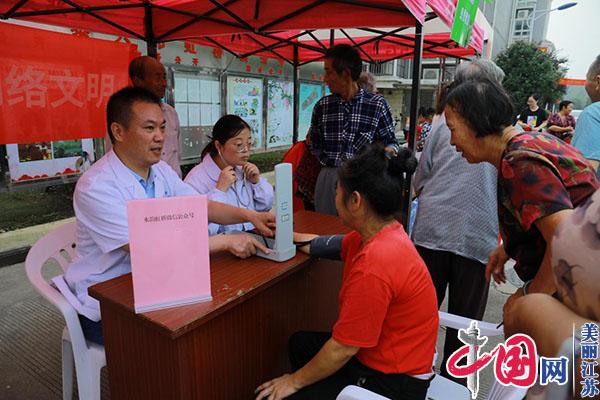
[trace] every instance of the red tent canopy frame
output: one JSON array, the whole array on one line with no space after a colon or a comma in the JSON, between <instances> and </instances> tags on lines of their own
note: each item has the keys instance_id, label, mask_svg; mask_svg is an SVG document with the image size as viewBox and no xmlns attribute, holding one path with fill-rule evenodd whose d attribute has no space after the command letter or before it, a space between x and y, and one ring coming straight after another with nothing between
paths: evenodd
<instances>
[{"instance_id":1,"label":"red tent canopy frame","mask_svg":"<svg viewBox=\"0 0 600 400\"><path fill-rule=\"evenodd\" d=\"M410 49L414 47L414 37L399 35L396 30L389 33L379 30L378 39L370 37L354 39L345 33L344 28L358 27L368 20L371 27L405 29L425 20L425 0L268 0L128 0L117 3L112 0L9 0L0 5L0 19L14 18L96 32L136 38L148 42L149 55L155 55L157 42L194 39L198 43L220 47L238 57L245 57L249 53L281 58L292 63L294 46L298 46L300 60L304 62L319 58L324 52L324 46L313 34L314 30L336 28L348 39L339 41L357 45L367 62L383 62L396 58L412 57ZM464 57L476 54L473 50L458 49L456 43L438 34L425 38L424 57ZM436 0L431 4L441 10L439 3L449 0ZM444 9L438 13L445 21L448 11ZM308 35L313 36L314 42L301 40ZM381 58L380 54L389 56Z\"/></svg>"},{"instance_id":2,"label":"red tent canopy frame","mask_svg":"<svg viewBox=\"0 0 600 400\"><path fill-rule=\"evenodd\" d=\"M362 25L364 21L377 21L374 27L414 26L415 21L423 22L425 10L425 0L294 0L152 0L132 0L117 2L113 0L7 0L0 5L0 19L12 18L97 32L138 38L149 43L188 39L194 37L247 33L254 33L270 37L272 32L305 29L349 28Z\"/></svg>"},{"instance_id":3,"label":"red tent canopy frame","mask_svg":"<svg viewBox=\"0 0 600 400\"><path fill-rule=\"evenodd\" d=\"M278 39L264 38L254 34L240 34L228 36L206 37L189 40L195 43L207 46L217 46L238 58L245 58L249 56L261 56L282 59L293 65L297 61L300 66L309 63L322 60L327 49L331 42L317 39L311 29L293 34L289 33ZM361 28L365 33L376 34L371 36L352 37L343 29L335 29L335 35L334 44L348 44L357 48L365 62L374 63L382 63L402 58L414 58L415 34L402 35L398 32L406 28L401 28L391 31L385 31L369 28ZM425 34L422 58L438 58L451 57L464 59L477 53L473 48L461 48L450 37L450 33ZM298 46L298 59L294 60L294 46ZM312 35L312 40L300 40Z\"/></svg>"}]
</instances>

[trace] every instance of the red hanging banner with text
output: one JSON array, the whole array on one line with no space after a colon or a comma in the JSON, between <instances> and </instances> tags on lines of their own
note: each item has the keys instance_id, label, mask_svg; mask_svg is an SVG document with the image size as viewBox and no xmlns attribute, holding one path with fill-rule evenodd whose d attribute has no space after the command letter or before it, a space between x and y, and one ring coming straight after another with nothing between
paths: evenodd
<instances>
[{"instance_id":1,"label":"red hanging banner with text","mask_svg":"<svg viewBox=\"0 0 600 400\"><path fill-rule=\"evenodd\" d=\"M127 69L129 62L138 50L134 45L76 36L4 23L0 23L0 144L22 143L104 137L106 133L105 111L108 99L113 92L129 84Z\"/></svg>"}]
</instances>

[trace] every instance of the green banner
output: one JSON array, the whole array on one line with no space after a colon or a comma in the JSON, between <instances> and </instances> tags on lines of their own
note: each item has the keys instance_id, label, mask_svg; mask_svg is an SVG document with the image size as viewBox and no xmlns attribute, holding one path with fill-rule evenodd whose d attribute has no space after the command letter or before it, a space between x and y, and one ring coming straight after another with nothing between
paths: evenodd
<instances>
[{"instance_id":1,"label":"green banner","mask_svg":"<svg viewBox=\"0 0 600 400\"><path fill-rule=\"evenodd\" d=\"M472 31L477 11L479 0L458 0L456 11L451 34L451 39L458 43L462 47L467 47L470 41Z\"/></svg>"}]
</instances>

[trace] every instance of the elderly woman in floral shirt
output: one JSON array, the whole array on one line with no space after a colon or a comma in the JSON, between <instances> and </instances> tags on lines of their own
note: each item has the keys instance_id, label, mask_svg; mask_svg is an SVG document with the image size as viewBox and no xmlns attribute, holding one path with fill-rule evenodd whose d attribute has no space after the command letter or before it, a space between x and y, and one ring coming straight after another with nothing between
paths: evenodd
<instances>
[{"instance_id":1,"label":"elderly woman in floral shirt","mask_svg":"<svg viewBox=\"0 0 600 400\"><path fill-rule=\"evenodd\" d=\"M515 270L526 284L507 300L506 308L518 298L529 293L538 292L553 294L557 291L550 266L550 241L558 225L571 209L583 203L600 186L592 168L579 151L553 136L537 132L518 132L512 125L513 107L509 96L497 82L481 80L463 83L450 90L445 102L445 113L448 126L451 132L451 142L469 163L489 162L498 169L498 215L503 245L491 254L486 270L488 278L492 272L497 283L504 280L504 264L509 256L516 260Z\"/></svg>"},{"instance_id":2,"label":"elderly woman in floral shirt","mask_svg":"<svg viewBox=\"0 0 600 400\"><path fill-rule=\"evenodd\" d=\"M547 122L547 131L557 137L568 143L570 143L571 138L575 129L576 124L576 120L571 114L573 107L573 103L568 100L560 101L558 113L553 113L549 118Z\"/></svg>"}]
</instances>

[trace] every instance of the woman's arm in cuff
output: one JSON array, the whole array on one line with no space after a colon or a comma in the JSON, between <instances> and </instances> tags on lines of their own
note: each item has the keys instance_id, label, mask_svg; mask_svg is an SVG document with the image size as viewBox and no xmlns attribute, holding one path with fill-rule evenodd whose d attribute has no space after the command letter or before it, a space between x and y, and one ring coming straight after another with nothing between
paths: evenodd
<instances>
[{"instance_id":1,"label":"woman's arm in cuff","mask_svg":"<svg viewBox=\"0 0 600 400\"><path fill-rule=\"evenodd\" d=\"M341 260L341 254L342 242L344 235L329 235L325 236L319 236L313 239L310 243L310 256L312 257L325 258L335 260Z\"/></svg>"}]
</instances>

